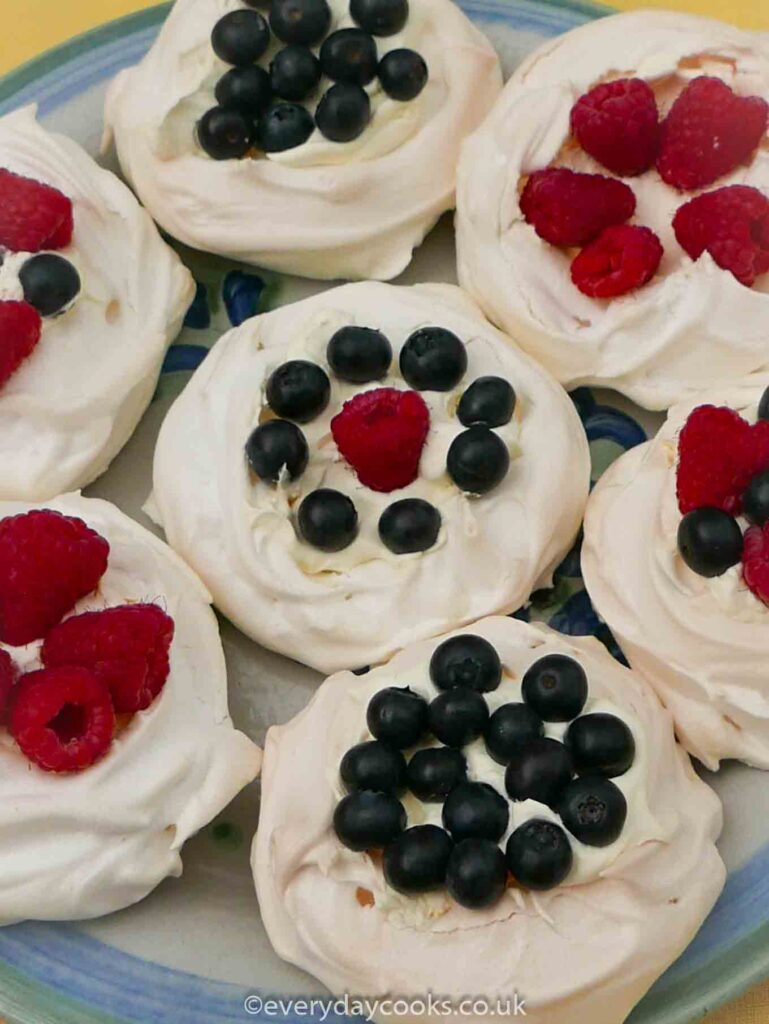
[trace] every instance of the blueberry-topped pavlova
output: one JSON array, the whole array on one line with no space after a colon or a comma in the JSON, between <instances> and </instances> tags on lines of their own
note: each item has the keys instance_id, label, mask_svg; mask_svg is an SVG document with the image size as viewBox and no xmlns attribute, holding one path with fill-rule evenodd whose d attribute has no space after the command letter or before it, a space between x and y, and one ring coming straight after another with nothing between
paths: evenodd
<instances>
[{"instance_id":1,"label":"blueberry-topped pavlova","mask_svg":"<svg viewBox=\"0 0 769 1024\"><path fill-rule=\"evenodd\" d=\"M166 877L181 874L181 849L186 840L217 815L258 772L261 754L248 738L234 729L227 710L226 670L216 622L205 587L168 548L110 504L72 494L35 507L13 501L0 504L0 925L21 919L79 919L104 915L140 900Z\"/></svg>"},{"instance_id":2,"label":"blueberry-topped pavlova","mask_svg":"<svg viewBox=\"0 0 769 1024\"><path fill-rule=\"evenodd\" d=\"M406 999L430 992L454 1001L450 1018L460 1020L459 997L479 992L489 1001L518 992L534 1022L620 1024L651 984L690 941L720 892L725 872L714 845L721 826L720 806L675 742L671 721L651 689L612 659L594 639L574 639L510 618L490 618L444 638L414 644L362 678L343 672L327 680L304 711L285 726L270 729L266 742L261 813L252 859L262 918L277 953L318 977L334 992L357 991Z\"/></svg>"},{"instance_id":3,"label":"blueberry-topped pavlova","mask_svg":"<svg viewBox=\"0 0 769 1024\"><path fill-rule=\"evenodd\" d=\"M132 433L152 397L166 349L178 331L194 292L193 280L127 188L69 139L46 132L36 121L35 108L27 108L0 118L0 498L40 500L88 483L103 472Z\"/></svg>"},{"instance_id":4,"label":"blueberry-topped pavlova","mask_svg":"<svg viewBox=\"0 0 769 1024\"><path fill-rule=\"evenodd\" d=\"M737 758L757 767L769 769L769 685L764 667L769 654L769 377L763 374L701 394L697 402L675 407L655 440L622 456L600 481L587 507L582 565L586 581L596 607L617 636L633 667L649 679L673 714L680 739L687 749L712 769L723 759Z\"/></svg>"},{"instance_id":5,"label":"blueberry-topped pavlova","mask_svg":"<svg viewBox=\"0 0 769 1024\"><path fill-rule=\"evenodd\" d=\"M119 76L109 92L106 112L123 170L156 220L174 236L198 248L285 271L321 278L392 278L407 266L413 249L452 202L460 140L479 125L502 86L499 65L492 46L450 0L216 0L178 0L154 47L140 64Z\"/></svg>"},{"instance_id":6,"label":"blueberry-topped pavlova","mask_svg":"<svg viewBox=\"0 0 769 1024\"><path fill-rule=\"evenodd\" d=\"M432 284L405 288L369 283L345 286L252 319L221 340L174 405L161 430L155 457L153 513L163 525L170 543L204 579L218 607L254 640L324 671L361 667L383 660L405 644L496 611L516 611L538 585L545 585L575 537L588 491L589 463L586 439L573 406L561 388L492 327L459 289Z\"/></svg>"},{"instance_id":7,"label":"blueberry-topped pavlova","mask_svg":"<svg viewBox=\"0 0 769 1024\"><path fill-rule=\"evenodd\" d=\"M568 388L591 383L618 389L649 409L664 409L721 380L767 368L767 312L769 305L769 48L764 37L717 21L651 9L601 19L545 44L516 71L486 122L465 144L459 172L457 235L460 283L473 294L493 321L514 336Z\"/></svg>"}]
</instances>

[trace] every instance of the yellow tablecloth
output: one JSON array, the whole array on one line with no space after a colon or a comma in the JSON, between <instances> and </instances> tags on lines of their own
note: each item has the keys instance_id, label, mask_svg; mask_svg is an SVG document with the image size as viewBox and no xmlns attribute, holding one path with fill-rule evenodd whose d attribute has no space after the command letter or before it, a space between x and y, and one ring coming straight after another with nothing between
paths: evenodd
<instances>
[{"instance_id":1,"label":"yellow tablecloth","mask_svg":"<svg viewBox=\"0 0 769 1024\"><path fill-rule=\"evenodd\" d=\"M7 26L0 38L0 74L62 41L99 24L155 4L159 0L0 0L0 24ZM743 26L769 31L769 0L654 0L612 0L613 6L625 10L641 7L671 8L716 16ZM769 1024L769 983L732 1005L709 1017L704 1024Z\"/></svg>"}]
</instances>

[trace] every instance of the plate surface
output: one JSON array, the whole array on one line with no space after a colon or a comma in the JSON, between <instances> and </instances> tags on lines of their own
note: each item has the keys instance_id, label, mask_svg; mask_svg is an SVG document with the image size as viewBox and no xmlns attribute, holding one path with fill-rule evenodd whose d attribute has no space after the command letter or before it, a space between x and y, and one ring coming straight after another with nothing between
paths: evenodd
<instances>
[{"instance_id":1,"label":"plate surface","mask_svg":"<svg viewBox=\"0 0 769 1024\"><path fill-rule=\"evenodd\" d=\"M258 811L258 785L254 785L185 848L185 877L168 881L140 905L98 921L77 925L28 923L0 930L0 1013L17 1024L208 1024L271 1018L244 1008L248 994L318 995L324 991L315 980L277 960L261 925L247 860ZM683 1024L696 1019L769 973L769 793L762 773L731 765L713 781L725 801L727 826L720 846L731 872L726 890L714 913L684 957L662 979L633 1014L631 1024ZM259 273L185 250L182 254L199 282L198 296L180 340L171 348L156 398L129 445L89 494L108 498L149 526L140 510L150 490L152 448L160 422L171 401L221 332L248 316L321 289L317 283ZM105 85L118 70L137 61L149 47L168 8L162 6L111 24L39 58L0 81L0 114L35 100L46 126L70 134L96 154L101 134L101 108ZM222 620L222 631L230 670L232 711L237 724L260 742L268 724L286 721L305 704L320 679L314 672L259 648ZM606 13L591 4L521 0L464 0L462 5L496 43L508 71L539 42ZM595 394L583 389L574 396L590 439L595 477L622 451L638 443L660 422L607 393ZM561 565L554 590L537 594L525 614L571 633L596 633L612 648L612 639L595 615L580 584L578 547ZM454 253L450 218L443 218L401 281L454 280ZM299 1020L280 1013L278 1020Z\"/></svg>"}]
</instances>

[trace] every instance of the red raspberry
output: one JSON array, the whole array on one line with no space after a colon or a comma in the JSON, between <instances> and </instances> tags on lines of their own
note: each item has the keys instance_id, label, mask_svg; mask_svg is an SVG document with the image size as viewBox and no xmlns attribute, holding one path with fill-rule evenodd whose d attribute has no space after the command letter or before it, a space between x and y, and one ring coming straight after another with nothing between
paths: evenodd
<instances>
[{"instance_id":1,"label":"red raspberry","mask_svg":"<svg viewBox=\"0 0 769 1024\"><path fill-rule=\"evenodd\" d=\"M567 169L553 168L536 172L531 175L520 198L520 206L527 222L533 225L537 234L546 241L557 246L582 246L594 239L607 227L627 221L635 213L636 203L635 196L631 189L623 183L604 176L577 173Z\"/></svg>"},{"instance_id":2,"label":"red raspberry","mask_svg":"<svg viewBox=\"0 0 769 1024\"><path fill-rule=\"evenodd\" d=\"M41 656L46 667L75 665L87 668L108 686L116 713L136 712L148 708L162 690L170 671L169 651L174 632L174 621L155 604L136 604L121 606L71 617L52 629L45 639Z\"/></svg>"},{"instance_id":3,"label":"red raspberry","mask_svg":"<svg viewBox=\"0 0 769 1024\"><path fill-rule=\"evenodd\" d=\"M654 164L659 148L659 121L655 96L650 86L643 80L636 78L625 78L597 85L578 100L571 111L571 128L581 147L600 164L621 177L640 175Z\"/></svg>"},{"instance_id":4,"label":"red raspberry","mask_svg":"<svg viewBox=\"0 0 769 1024\"><path fill-rule=\"evenodd\" d=\"M8 301L0 301L0 387L4 384L30 355L40 340L42 329L42 320L37 310L26 302Z\"/></svg>"},{"instance_id":5,"label":"red raspberry","mask_svg":"<svg viewBox=\"0 0 769 1024\"><path fill-rule=\"evenodd\" d=\"M0 724L5 723L9 699L18 675L18 670L13 660L7 651L0 649Z\"/></svg>"},{"instance_id":6,"label":"red raspberry","mask_svg":"<svg viewBox=\"0 0 769 1024\"><path fill-rule=\"evenodd\" d=\"M740 282L748 287L752 286L758 276L769 271L769 199L756 189L748 186L734 185L721 188L694 198L679 208L673 220L673 226L678 242L691 258L696 260L707 250L719 267L732 273Z\"/></svg>"},{"instance_id":7,"label":"red raspberry","mask_svg":"<svg viewBox=\"0 0 769 1024\"><path fill-rule=\"evenodd\" d=\"M694 409L680 433L678 444L677 493L679 509L683 515L700 507L715 507L731 514L740 513L743 493L753 477L769 467L769 421L760 421L752 426L731 408L705 405Z\"/></svg>"},{"instance_id":8,"label":"red raspberry","mask_svg":"<svg viewBox=\"0 0 769 1024\"><path fill-rule=\"evenodd\" d=\"M0 245L15 252L35 252L65 248L71 243L73 232L73 210L71 200L56 189L26 177L15 174L8 170L0 168Z\"/></svg>"},{"instance_id":9,"label":"red raspberry","mask_svg":"<svg viewBox=\"0 0 769 1024\"><path fill-rule=\"evenodd\" d=\"M766 131L769 114L769 105L761 97L739 97L721 79L703 76L691 81L676 100L661 127L661 145L657 168L664 181L678 190L687 191L704 188L750 159Z\"/></svg>"},{"instance_id":10,"label":"red raspberry","mask_svg":"<svg viewBox=\"0 0 769 1024\"><path fill-rule=\"evenodd\" d=\"M421 454L429 429L430 420L428 407L416 391L402 391L392 388L380 388L358 394L344 405L342 410L331 422L332 434L340 453L354 469L361 483L375 491L387 493L406 486L418 476Z\"/></svg>"},{"instance_id":11,"label":"red raspberry","mask_svg":"<svg viewBox=\"0 0 769 1024\"><path fill-rule=\"evenodd\" d=\"M596 298L610 298L620 296L642 287L655 275L663 255L663 247L657 236L649 228L629 225L617 225L607 229L576 256L571 265L572 282L586 295Z\"/></svg>"},{"instance_id":12,"label":"red raspberry","mask_svg":"<svg viewBox=\"0 0 769 1024\"><path fill-rule=\"evenodd\" d=\"M762 601L769 605L769 522L762 527L758 526L751 526L744 535L743 558L743 577L747 586Z\"/></svg>"},{"instance_id":13,"label":"red raspberry","mask_svg":"<svg viewBox=\"0 0 769 1024\"><path fill-rule=\"evenodd\" d=\"M107 687L88 670L78 667L62 667L33 672L23 676L15 688L10 707L10 732L27 758L47 772L77 772L89 767L107 752L112 742L115 728L115 714Z\"/></svg>"},{"instance_id":14,"label":"red raspberry","mask_svg":"<svg viewBox=\"0 0 769 1024\"><path fill-rule=\"evenodd\" d=\"M23 645L43 637L83 597L95 590L107 567L109 548L108 542L78 518L68 517L51 510L34 510L26 513L3 519L0 523L0 641L13 646Z\"/></svg>"}]
</instances>

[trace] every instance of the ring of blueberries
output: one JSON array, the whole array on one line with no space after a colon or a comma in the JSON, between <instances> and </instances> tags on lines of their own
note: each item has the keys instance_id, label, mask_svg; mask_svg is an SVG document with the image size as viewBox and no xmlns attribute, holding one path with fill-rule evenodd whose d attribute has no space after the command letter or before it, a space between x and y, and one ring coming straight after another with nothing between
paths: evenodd
<instances>
[{"instance_id":1,"label":"ring of blueberries","mask_svg":"<svg viewBox=\"0 0 769 1024\"><path fill-rule=\"evenodd\" d=\"M81 279L74 265L64 257L52 252L44 252L28 257L19 269L19 279L23 292L24 301L35 308L42 318L52 318L64 313L77 297L81 289Z\"/></svg>"},{"instance_id":2,"label":"ring of blueberries","mask_svg":"<svg viewBox=\"0 0 769 1024\"><path fill-rule=\"evenodd\" d=\"M328 374L319 364L297 358L282 364L271 373L266 386L266 400L275 417L254 428L245 445L247 463L259 479L275 485L284 473L293 481L303 474L309 462L309 447L301 427L326 411L332 390ZM483 376L470 384L459 399L456 416L465 428L453 441L447 455L447 473L462 491L475 495L484 495L502 482L508 471L510 459L506 444L493 430L510 422L516 408L516 394L509 382L497 376ZM413 333L402 348L398 367L407 384L416 391L450 391L459 384L468 367L465 345L450 331L437 327L424 327ZM337 552L351 545L358 535L358 513L351 498L331 488L319 488L304 497L295 520L300 539L322 551ZM382 380L390 370L393 359L392 343L379 330L349 325L338 330L329 341L326 354L329 367L336 377L347 383L367 384ZM440 512L429 502L415 497L393 501L382 513L377 527L381 541L394 555L427 551L436 544L442 524Z\"/></svg>"},{"instance_id":3,"label":"ring of blueberries","mask_svg":"<svg viewBox=\"0 0 769 1024\"><path fill-rule=\"evenodd\" d=\"M254 8L260 0L244 0L250 6L227 13L215 24L210 40L217 57L232 66L215 85L216 106L207 111L196 125L197 140L204 151L215 160L241 159L256 147L266 153L287 151L306 142L316 127L328 141L351 142L362 134L371 120L371 102L366 88L377 78L388 97L404 103L415 99L425 87L429 71L423 58L413 50L402 48L391 50L380 59L376 39L393 36L402 30L409 16L408 0L350 0L350 12L356 26L330 32L332 14L327 0L272 0L268 20ZM266 69L258 64L268 51L273 35L282 45ZM304 104L311 100L325 78L330 83L311 113Z\"/></svg>"},{"instance_id":4,"label":"ring of blueberries","mask_svg":"<svg viewBox=\"0 0 769 1024\"><path fill-rule=\"evenodd\" d=\"M336 806L332 825L341 844L355 852L382 851L385 881L399 893L418 894L445 888L457 904L476 910L499 901L510 881L529 890L548 890L559 886L571 872L574 856L570 836L590 847L606 847L619 839L628 814L624 794L611 780L628 772L635 759L635 740L625 721L606 713L583 713L588 697L588 681L582 665L566 655L550 654L533 663L522 680L522 702L503 704L490 715L484 694L497 690L502 678L502 665L496 649L483 637L467 634L450 638L436 648L429 666L430 679L440 692L430 703L409 688L388 687L376 693L368 704L366 720L373 739L350 748L341 761L340 776L347 793ZM489 784L470 780L463 747L482 736L489 756L506 769L504 795ZM510 825L510 802L534 799L558 814L561 824L543 817L529 819L511 832L503 850L500 844ZM399 799L407 790L423 803L442 803L442 826L426 824L409 827L407 812ZM569 723L562 743L545 735L546 723Z\"/></svg>"},{"instance_id":5,"label":"ring of blueberries","mask_svg":"<svg viewBox=\"0 0 769 1024\"><path fill-rule=\"evenodd\" d=\"M744 540L743 531L736 517L718 508L702 507L693 510L684 515L679 525L677 537L678 548L686 565L697 574L707 578L720 576L742 560ZM742 497L742 513L750 525L763 527L769 520L769 471L762 471L751 479ZM758 420L769 421L769 387L759 402Z\"/></svg>"}]
</instances>

